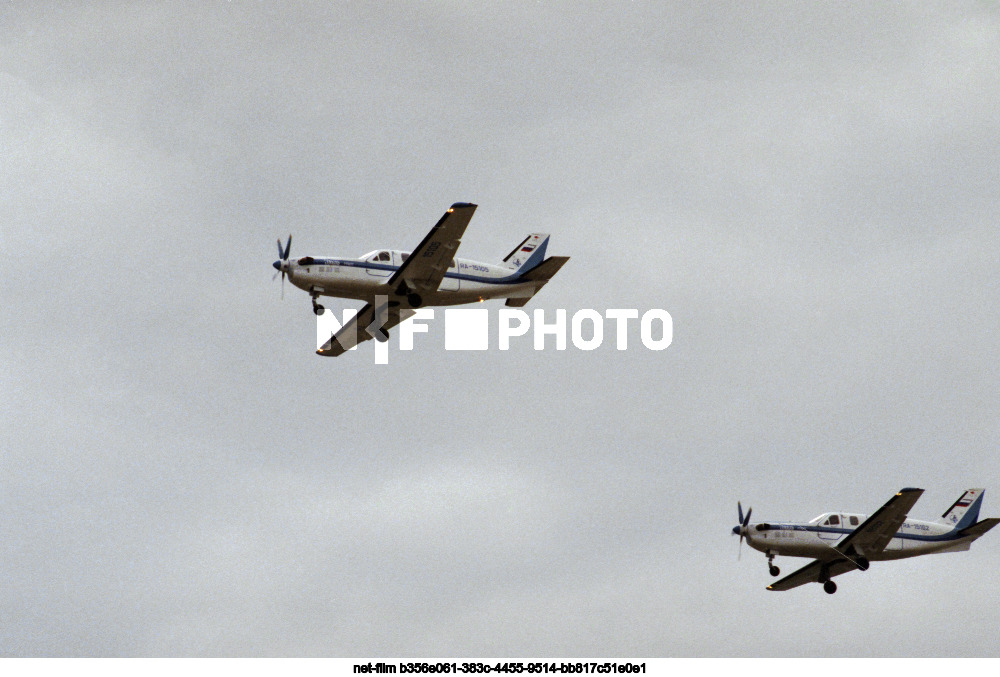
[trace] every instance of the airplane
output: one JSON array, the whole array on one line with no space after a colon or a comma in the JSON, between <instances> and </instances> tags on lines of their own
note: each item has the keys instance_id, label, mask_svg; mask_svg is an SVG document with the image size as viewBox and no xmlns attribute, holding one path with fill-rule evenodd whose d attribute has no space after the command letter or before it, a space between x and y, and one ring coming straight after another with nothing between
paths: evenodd
<instances>
[{"instance_id":1,"label":"airplane","mask_svg":"<svg viewBox=\"0 0 1000 677\"><path fill-rule=\"evenodd\" d=\"M291 234L284 248L278 239L279 258L272 265L282 276L282 295L286 275L292 284L311 294L314 314L321 315L326 309L316 301L321 295L366 301L358 314L316 352L323 356L338 356L371 337L383 342L389 339L388 330L412 316L415 308L464 304L505 297L507 306L522 307L550 280L570 258L561 256L545 257L549 234L530 233L498 265L454 257L477 204L454 203L412 252L387 249L374 250L358 258L302 257L290 260Z\"/></svg>"},{"instance_id":2,"label":"airplane","mask_svg":"<svg viewBox=\"0 0 1000 677\"><path fill-rule=\"evenodd\" d=\"M969 550L971 543L1000 523L1000 517L978 520L985 489L969 489L935 522L908 519L907 515L924 490L915 488L903 488L871 516L851 513L824 513L807 523L750 523L752 508L745 515L738 501L739 523L731 532L740 536L740 549L744 538L751 547L766 554L771 575L777 577L781 571L773 562L776 555L815 558L812 562L768 586L767 590L784 591L812 582L822 583L825 593L834 594L838 588L832 577L854 570L867 571L872 561L892 560L938 553Z\"/></svg>"}]
</instances>

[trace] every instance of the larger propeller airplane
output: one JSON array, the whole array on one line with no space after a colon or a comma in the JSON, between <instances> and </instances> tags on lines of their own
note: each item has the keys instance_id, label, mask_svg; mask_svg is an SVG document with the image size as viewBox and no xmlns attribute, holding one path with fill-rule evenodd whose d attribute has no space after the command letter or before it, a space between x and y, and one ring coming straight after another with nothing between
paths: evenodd
<instances>
[{"instance_id":1,"label":"larger propeller airplane","mask_svg":"<svg viewBox=\"0 0 1000 677\"><path fill-rule=\"evenodd\" d=\"M498 264L455 258L462 236L477 207L470 203L454 203L412 252L385 249L373 251L358 258L333 258L306 256L290 260L291 234L284 249L278 239L279 258L271 265L282 274L282 290L286 275L295 286L308 292L312 298L314 313L321 315L325 308L316 301L321 295L366 301L366 305L316 352L323 356L338 356L369 338L388 341L388 330L412 316L415 308L464 304L505 297L507 306L523 307L559 270L570 258L559 256L545 258L549 234L530 234Z\"/></svg>"},{"instance_id":2,"label":"larger propeller airplane","mask_svg":"<svg viewBox=\"0 0 1000 677\"><path fill-rule=\"evenodd\" d=\"M780 570L773 562L776 555L816 558L812 562L767 587L767 590L784 591L812 582L822 583L826 593L833 594L837 589L832 577L854 570L866 571L872 561L900 559L930 554L968 550L972 542L1000 523L1000 518L978 519L985 489L969 489L935 522L908 520L907 515L922 493L923 489L903 488L871 516L846 513L825 513L806 523L750 523L752 508L745 515L738 501L739 524L732 531L740 536L740 548L744 538L751 547L766 554L771 576L779 576Z\"/></svg>"}]
</instances>

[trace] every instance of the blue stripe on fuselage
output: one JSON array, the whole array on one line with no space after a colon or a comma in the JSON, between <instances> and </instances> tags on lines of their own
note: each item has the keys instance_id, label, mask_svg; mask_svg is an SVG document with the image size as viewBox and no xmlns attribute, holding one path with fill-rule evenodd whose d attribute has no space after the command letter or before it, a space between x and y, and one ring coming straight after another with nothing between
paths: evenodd
<instances>
[{"instance_id":1,"label":"blue stripe on fuselage","mask_svg":"<svg viewBox=\"0 0 1000 677\"><path fill-rule=\"evenodd\" d=\"M367 261L324 259L315 258L313 263L303 267L309 268L315 266L337 266L356 267L369 269L395 272L399 267L394 265L373 263ZM518 270L511 275L497 278L477 276L461 273L445 273L444 277L455 279L494 284L514 284L520 281L522 271Z\"/></svg>"},{"instance_id":2,"label":"blue stripe on fuselage","mask_svg":"<svg viewBox=\"0 0 1000 677\"><path fill-rule=\"evenodd\" d=\"M856 529L848 529L823 526L797 525L784 525L767 523L771 526L767 531L781 530L796 531L808 531L818 533L824 533L846 535L851 533ZM921 535L898 532L892 537L918 541L942 541L957 540L964 537L959 533L960 529L954 529L944 534L928 535Z\"/></svg>"}]
</instances>

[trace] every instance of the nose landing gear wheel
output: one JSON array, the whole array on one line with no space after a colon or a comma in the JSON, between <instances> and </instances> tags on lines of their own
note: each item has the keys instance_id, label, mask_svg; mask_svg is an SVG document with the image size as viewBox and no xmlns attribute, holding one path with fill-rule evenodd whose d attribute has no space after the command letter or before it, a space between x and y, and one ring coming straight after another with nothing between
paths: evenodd
<instances>
[{"instance_id":1,"label":"nose landing gear wheel","mask_svg":"<svg viewBox=\"0 0 1000 677\"><path fill-rule=\"evenodd\" d=\"M837 588L836 584L832 581L829 580L825 582L823 587L825 592L828 594L833 594L836 592Z\"/></svg>"},{"instance_id":2,"label":"nose landing gear wheel","mask_svg":"<svg viewBox=\"0 0 1000 677\"><path fill-rule=\"evenodd\" d=\"M416 293L411 293L407 295L407 301L411 308L419 308L422 304L422 299L420 295Z\"/></svg>"},{"instance_id":3,"label":"nose landing gear wheel","mask_svg":"<svg viewBox=\"0 0 1000 677\"><path fill-rule=\"evenodd\" d=\"M776 577L780 574L780 568L772 564L769 568L769 572L771 576Z\"/></svg>"},{"instance_id":4,"label":"nose landing gear wheel","mask_svg":"<svg viewBox=\"0 0 1000 677\"><path fill-rule=\"evenodd\" d=\"M315 290L311 290L310 294L312 301L313 312L318 316L323 314L325 310L324 306L317 303L319 295Z\"/></svg>"}]
</instances>

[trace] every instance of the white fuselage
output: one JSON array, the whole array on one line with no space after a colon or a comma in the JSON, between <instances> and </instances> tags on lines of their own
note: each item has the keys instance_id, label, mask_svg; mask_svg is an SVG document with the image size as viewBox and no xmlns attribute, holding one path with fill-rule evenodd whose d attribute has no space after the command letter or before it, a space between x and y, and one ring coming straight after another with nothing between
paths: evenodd
<instances>
[{"instance_id":1,"label":"white fuselage","mask_svg":"<svg viewBox=\"0 0 1000 677\"><path fill-rule=\"evenodd\" d=\"M302 257L287 261L286 271L292 284L314 295L349 298L368 301L378 294L388 292L387 281L402 264L409 252L385 249L372 252L360 258ZM496 264L490 264L456 257L436 291L421 291L424 305L455 305L482 301L493 298L515 298L530 297L539 284L521 280L518 269Z\"/></svg>"},{"instance_id":2,"label":"white fuselage","mask_svg":"<svg viewBox=\"0 0 1000 677\"><path fill-rule=\"evenodd\" d=\"M767 522L748 525L744 533L749 545L762 552L782 555L823 559L830 555L830 550L867 519L867 515L848 513L826 513L806 523ZM975 537L963 537L951 526L945 524L907 519L883 551L870 557L873 561L898 559L940 552L967 550Z\"/></svg>"}]
</instances>

